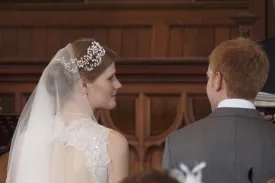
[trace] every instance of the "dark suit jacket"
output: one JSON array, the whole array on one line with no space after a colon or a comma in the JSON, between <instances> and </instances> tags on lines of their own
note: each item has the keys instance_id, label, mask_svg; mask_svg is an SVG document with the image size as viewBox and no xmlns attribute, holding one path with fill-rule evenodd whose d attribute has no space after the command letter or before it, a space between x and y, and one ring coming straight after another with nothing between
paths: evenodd
<instances>
[{"instance_id":1,"label":"dark suit jacket","mask_svg":"<svg viewBox=\"0 0 275 183\"><path fill-rule=\"evenodd\" d=\"M261 90L264 92L271 93L275 94L275 38L269 38L260 42L263 48L266 52L269 59L270 65L270 69L267 81L263 89Z\"/></svg>"},{"instance_id":2,"label":"dark suit jacket","mask_svg":"<svg viewBox=\"0 0 275 183\"><path fill-rule=\"evenodd\" d=\"M253 172L253 183L265 183L270 179L275 176L275 124L264 120L262 116L257 111L252 109L230 108L219 108L207 117L199 121L189 125L173 133L166 138L165 150L163 160L163 169L178 168L178 164L182 162L192 168L198 162L205 161L207 165L203 172L203 182L208 183L246 183L250 182L248 178L249 172Z\"/></svg>"}]
</instances>

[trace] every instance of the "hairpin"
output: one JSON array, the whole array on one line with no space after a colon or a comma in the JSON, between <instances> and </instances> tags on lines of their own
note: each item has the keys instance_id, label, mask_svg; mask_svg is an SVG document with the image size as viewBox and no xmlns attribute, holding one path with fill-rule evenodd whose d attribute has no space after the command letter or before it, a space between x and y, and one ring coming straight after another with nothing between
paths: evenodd
<instances>
[{"instance_id":1,"label":"hairpin","mask_svg":"<svg viewBox=\"0 0 275 183\"><path fill-rule=\"evenodd\" d=\"M90 46L87 49L87 54L83 56L78 60L76 58L72 58L68 60L67 61L64 57L57 59L57 60L64 64L65 68L70 72L75 73L79 71L79 70L88 71L86 72L91 71L95 68L100 65L102 61L102 57L104 56L106 52L104 48L97 42L96 41L92 41Z\"/></svg>"}]
</instances>

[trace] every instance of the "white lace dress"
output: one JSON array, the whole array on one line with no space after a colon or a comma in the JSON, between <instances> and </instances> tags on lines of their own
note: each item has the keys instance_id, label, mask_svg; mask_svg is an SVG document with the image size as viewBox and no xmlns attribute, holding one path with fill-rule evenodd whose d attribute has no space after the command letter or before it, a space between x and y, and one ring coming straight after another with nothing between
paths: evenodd
<instances>
[{"instance_id":1,"label":"white lace dress","mask_svg":"<svg viewBox=\"0 0 275 183\"><path fill-rule=\"evenodd\" d=\"M54 180L51 182L56 183L108 183L108 165L110 161L107 145L108 145L108 137L111 130L101 125L90 119L86 118L75 120L71 122L67 123L63 122L60 117L56 117L55 130L53 145L54 146L52 154L53 160L53 168L52 172Z\"/></svg>"}]
</instances>

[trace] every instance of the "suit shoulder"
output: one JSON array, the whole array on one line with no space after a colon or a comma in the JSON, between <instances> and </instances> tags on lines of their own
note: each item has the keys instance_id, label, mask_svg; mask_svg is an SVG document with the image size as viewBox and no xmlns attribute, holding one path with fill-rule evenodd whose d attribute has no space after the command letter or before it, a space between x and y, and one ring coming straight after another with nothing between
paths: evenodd
<instances>
[{"instance_id":1,"label":"suit shoulder","mask_svg":"<svg viewBox=\"0 0 275 183\"><path fill-rule=\"evenodd\" d=\"M169 141L172 141L176 139L182 139L186 136L190 137L195 134L196 131L204 126L205 126L205 124L209 122L209 117L210 116L206 117L200 120L196 121L191 124L189 124L183 127L182 128L175 131L168 135L167 139L169 139Z\"/></svg>"}]
</instances>

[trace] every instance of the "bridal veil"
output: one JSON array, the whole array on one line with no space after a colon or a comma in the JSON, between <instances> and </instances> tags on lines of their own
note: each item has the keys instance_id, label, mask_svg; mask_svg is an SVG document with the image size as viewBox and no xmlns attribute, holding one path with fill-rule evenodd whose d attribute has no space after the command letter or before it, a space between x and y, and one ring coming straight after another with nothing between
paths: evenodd
<instances>
[{"instance_id":1,"label":"bridal veil","mask_svg":"<svg viewBox=\"0 0 275 183\"><path fill-rule=\"evenodd\" d=\"M57 162L64 154L61 149L57 151L52 143L62 131L61 124L57 122L57 117L61 111L65 102L69 101L77 107L78 117L76 114L71 120L78 120L86 117L96 121L82 86L81 76L78 69L90 71L101 62L101 58L105 53L101 46L97 42L93 42L87 51L87 54L83 56L80 60L76 60L73 53L72 45L70 44L58 51L45 69L40 79L38 84L30 97L21 114L12 142L9 160L8 173L6 183L62 183L73 182L71 173L73 169L86 161L81 156L77 156L78 151L67 153L68 158L72 158L69 165L65 165ZM65 181L61 174L58 180L56 176L62 168L68 176ZM78 178L78 182L82 182L81 180L88 176L87 172L83 172ZM87 63L87 58L93 61ZM65 166L67 167L57 167L59 166ZM76 159L76 156L81 158Z\"/></svg>"}]
</instances>

